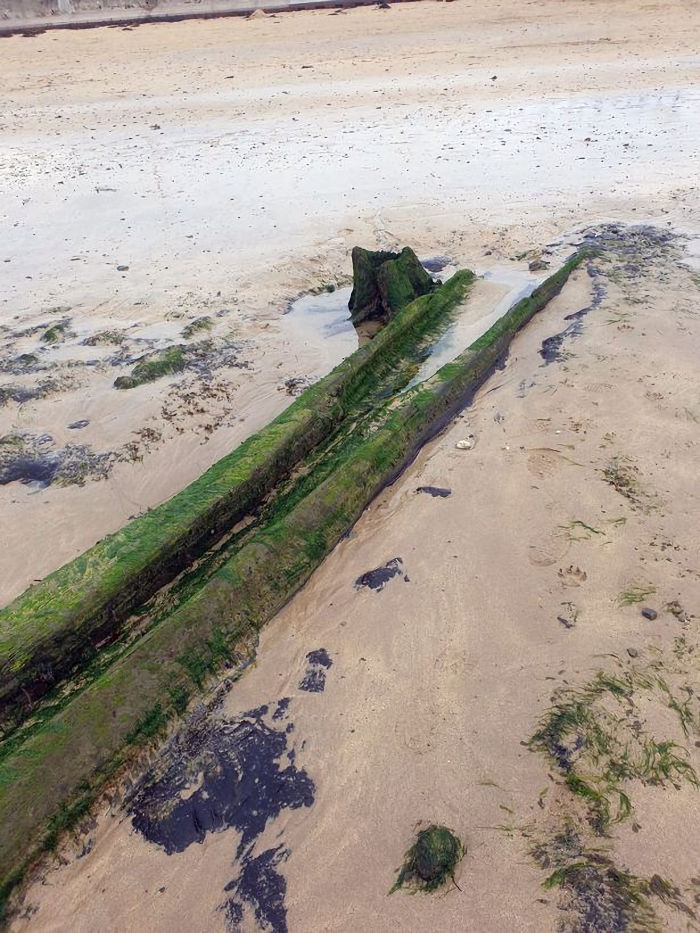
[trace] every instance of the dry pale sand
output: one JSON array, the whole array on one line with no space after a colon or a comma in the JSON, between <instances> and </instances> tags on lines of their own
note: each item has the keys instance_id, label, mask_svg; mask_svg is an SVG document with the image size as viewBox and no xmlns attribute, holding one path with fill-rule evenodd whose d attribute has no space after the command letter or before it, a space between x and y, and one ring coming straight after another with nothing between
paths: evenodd
<instances>
[{"instance_id":1,"label":"dry pale sand","mask_svg":"<svg viewBox=\"0 0 700 933\"><path fill-rule=\"evenodd\" d=\"M247 21L228 20L66 33L3 40L0 73L3 89L0 148L1 378L0 437L18 438L32 456L72 456L84 485L25 486L16 480L0 488L4 543L0 561L0 603L8 600L132 516L172 495L286 404L285 379L319 376L335 359L279 325L287 300L303 289L347 277L353 244L390 246L410 242L424 256L444 253L481 271L589 221L646 218L688 226L697 207L698 7L694 4L543 0L526 6L462 1L454 4L424 3L391 8L296 14ZM201 367L124 393L111 385L141 353L183 342L182 328L203 315L213 317L214 328L189 338L190 345L212 338ZM63 342L48 345L41 337L56 321L65 323ZM124 341L121 348L96 336L107 332Z\"/></svg>"}]
</instances>

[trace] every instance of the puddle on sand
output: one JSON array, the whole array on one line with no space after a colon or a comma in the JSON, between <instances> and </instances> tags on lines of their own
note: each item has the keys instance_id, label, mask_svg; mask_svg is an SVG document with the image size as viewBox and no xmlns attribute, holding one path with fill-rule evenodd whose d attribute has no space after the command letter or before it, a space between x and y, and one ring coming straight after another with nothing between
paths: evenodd
<instances>
[{"instance_id":1,"label":"puddle on sand","mask_svg":"<svg viewBox=\"0 0 700 933\"><path fill-rule=\"evenodd\" d=\"M451 489L447 488L431 486L419 486L416 490L417 493L423 493L435 498L446 498L451 496Z\"/></svg>"},{"instance_id":2,"label":"puddle on sand","mask_svg":"<svg viewBox=\"0 0 700 933\"><path fill-rule=\"evenodd\" d=\"M598 308L606 294L604 286L599 282L595 281L595 276L599 274L591 262L588 262L587 269L589 277L594 280L593 285L593 296L591 302L583 308L566 316L564 320L570 322L564 330L543 340L539 353L544 361L543 365L548 365L554 362L562 362L566 360L568 354L564 347L565 342L580 336L583 331L583 319L589 312Z\"/></svg>"},{"instance_id":3,"label":"puddle on sand","mask_svg":"<svg viewBox=\"0 0 700 933\"><path fill-rule=\"evenodd\" d=\"M286 880L279 867L291 856L279 829L275 846L256 852L257 843L270 822L276 821L283 811L312 807L316 792L314 781L305 769L298 766L292 738L295 727L290 715L293 699L289 695L241 714L235 719L223 719L201 708L162 749L154 764L141 777L125 802L134 829L169 855L175 856L194 844L203 844L209 834L234 829L238 834L238 843L232 851L233 878L223 889L224 898L218 908L228 932L250 928L246 921L254 919L258 929L287 933ZM306 654L305 672L298 689L307 693L322 693L333 661L323 647Z\"/></svg>"},{"instance_id":4,"label":"puddle on sand","mask_svg":"<svg viewBox=\"0 0 700 933\"><path fill-rule=\"evenodd\" d=\"M345 287L317 295L304 295L292 302L288 311L280 318L280 328L290 347L290 354L298 359L303 358L310 371L328 372L358 348L358 336L351 322L348 304L352 288Z\"/></svg>"},{"instance_id":5,"label":"puddle on sand","mask_svg":"<svg viewBox=\"0 0 700 933\"><path fill-rule=\"evenodd\" d=\"M239 858L263 831L268 821L276 818L284 808L310 807L314 798L314 783L305 771L295 766L288 740L291 722L278 729L265 722L270 708L263 706L245 713L237 723L206 718L182 732L168 750L159 764L147 772L128 802L134 828L169 854L183 851L193 843L202 843L209 833L236 827L240 834ZM287 708L283 705L272 714L275 722L284 722Z\"/></svg>"},{"instance_id":6,"label":"puddle on sand","mask_svg":"<svg viewBox=\"0 0 700 933\"><path fill-rule=\"evenodd\" d=\"M482 278L485 282L508 289L507 293L496 303L488 313L475 319L473 302L469 296L456 311L454 318L443 335L433 344L414 378L405 387L404 392L431 377L444 365L451 362L494 324L518 301L530 295L543 279L527 271L504 267L493 267L484 273Z\"/></svg>"},{"instance_id":7,"label":"puddle on sand","mask_svg":"<svg viewBox=\"0 0 700 933\"><path fill-rule=\"evenodd\" d=\"M348 305L352 290L350 286L315 295L305 294L293 301L280 321L280 327L290 346L291 354L301 351L312 370L319 371L319 362L325 365L325 372L329 371L357 349L359 345L372 337L376 331L371 327L361 326L359 335L352 323ZM446 281L457 269L447 257L440 256L423 260L422 264L436 281Z\"/></svg>"}]
</instances>

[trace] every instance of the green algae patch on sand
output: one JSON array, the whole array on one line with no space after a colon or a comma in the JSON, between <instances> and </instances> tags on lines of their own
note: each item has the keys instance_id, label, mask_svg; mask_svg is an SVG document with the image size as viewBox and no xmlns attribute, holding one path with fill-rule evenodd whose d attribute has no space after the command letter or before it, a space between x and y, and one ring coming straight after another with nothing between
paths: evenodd
<instances>
[{"instance_id":1,"label":"green algae patch on sand","mask_svg":"<svg viewBox=\"0 0 700 933\"><path fill-rule=\"evenodd\" d=\"M182 337L185 339L189 339L204 330L205 331L211 330L214 325L213 319L209 316L202 316L197 318L196 318L185 325L182 331Z\"/></svg>"},{"instance_id":2,"label":"green algae patch on sand","mask_svg":"<svg viewBox=\"0 0 700 933\"><path fill-rule=\"evenodd\" d=\"M455 884L454 873L457 865L466 852L466 848L457 836L445 826L433 824L417 834L416 841L405 854L404 862L396 881L389 893L393 893L405 885L411 890L429 892L434 891L450 880Z\"/></svg>"},{"instance_id":3,"label":"green algae patch on sand","mask_svg":"<svg viewBox=\"0 0 700 933\"><path fill-rule=\"evenodd\" d=\"M42 334L40 339L43 343L50 344L55 344L62 343L67 336L69 321L67 320L60 321L48 327Z\"/></svg>"},{"instance_id":4,"label":"green algae patch on sand","mask_svg":"<svg viewBox=\"0 0 700 933\"><path fill-rule=\"evenodd\" d=\"M157 352L143 359L136 363L130 375L117 377L114 382L114 387L118 389L131 389L146 383L152 382L166 375L173 375L183 371L186 366L186 359L181 347L175 346Z\"/></svg>"},{"instance_id":5,"label":"green algae patch on sand","mask_svg":"<svg viewBox=\"0 0 700 933\"><path fill-rule=\"evenodd\" d=\"M372 405L366 400L380 386L388 393L408 383L411 349L445 321L450 310L467 296L475 275L466 269L432 293L407 306L370 344L363 346L292 403L280 416L213 466L186 489L158 507L137 518L25 592L0 613L0 710L20 698L41 696L87 660L98 643L114 634L129 614L252 511L299 462L331 435L354 408Z\"/></svg>"}]
</instances>

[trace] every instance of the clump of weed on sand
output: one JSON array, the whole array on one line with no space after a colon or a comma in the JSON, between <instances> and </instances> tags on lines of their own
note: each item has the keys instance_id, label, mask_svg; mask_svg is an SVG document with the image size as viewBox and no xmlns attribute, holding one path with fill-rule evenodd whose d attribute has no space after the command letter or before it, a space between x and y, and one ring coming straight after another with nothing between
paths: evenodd
<instances>
[{"instance_id":1,"label":"clump of weed on sand","mask_svg":"<svg viewBox=\"0 0 700 933\"><path fill-rule=\"evenodd\" d=\"M53 484L64 486L73 485L84 485L88 479L104 479L109 473L113 464L113 456L110 452L100 453L83 444L69 444L57 448L51 435L37 435L19 432L0 437L0 485L18 482L43 488Z\"/></svg>"},{"instance_id":2,"label":"clump of weed on sand","mask_svg":"<svg viewBox=\"0 0 700 933\"><path fill-rule=\"evenodd\" d=\"M646 882L619 868L603 853L586 847L581 836L570 822L545 843L537 843L531 849L531 855L540 867L550 872L543 883L545 889L561 889L565 898L563 909L574 913L578 919L571 925L574 931L595 931L599 933L617 933L624 930L658 930L659 926L649 899L650 890Z\"/></svg>"},{"instance_id":3,"label":"clump of weed on sand","mask_svg":"<svg viewBox=\"0 0 700 933\"><path fill-rule=\"evenodd\" d=\"M185 369L186 360L181 347L175 346L152 354L144 358L137 363L129 376L119 376L114 383L114 387L118 389L130 389L146 383L152 382L164 376L178 373Z\"/></svg>"},{"instance_id":4,"label":"clump of weed on sand","mask_svg":"<svg viewBox=\"0 0 700 933\"><path fill-rule=\"evenodd\" d=\"M586 540L591 540L593 535L605 537L605 532L601 530L597 529L581 520L572 520L565 525L559 526L562 534L567 540L572 542Z\"/></svg>"},{"instance_id":5,"label":"clump of weed on sand","mask_svg":"<svg viewBox=\"0 0 700 933\"><path fill-rule=\"evenodd\" d=\"M644 494L640 486L638 479L639 470L630 462L628 458L619 456L612 459L603 469L604 480L615 489L618 493L626 498L635 505L641 505Z\"/></svg>"},{"instance_id":6,"label":"clump of weed on sand","mask_svg":"<svg viewBox=\"0 0 700 933\"><path fill-rule=\"evenodd\" d=\"M389 893L394 892L405 885L414 891L432 892L450 880L456 885L454 874L456 866L467 850L459 839L451 830L441 825L433 824L417 834L416 841L405 854L404 862L396 881Z\"/></svg>"},{"instance_id":7,"label":"clump of weed on sand","mask_svg":"<svg viewBox=\"0 0 700 933\"><path fill-rule=\"evenodd\" d=\"M673 600L664 605L664 610L675 617L680 622L686 622L690 621L690 617L678 600Z\"/></svg>"},{"instance_id":8,"label":"clump of weed on sand","mask_svg":"<svg viewBox=\"0 0 700 933\"><path fill-rule=\"evenodd\" d=\"M597 834L604 835L612 824L626 819L633 811L628 782L636 781L656 785L688 783L700 788L700 782L684 748L672 739L659 739L645 731L635 700L637 691L650 692L659 703L675 710L685 737L696 726L697 718L691 707L694 694L681 704L664 679L653 673L631 670L613 674L601 671L587 684L580 688L566 688L558 693L530 741L530 747L544 753L557 768L567 789L585 803L590 824Z\"/></svg>"},{"instance_id":9,"label":"clump of weed on sand","mask_svg":"<svg viewBox=\"0 0 700 933\"><path fill-rule=\"evenodd\" d=\"M566 821L560 831L544 842L536 842L530 849L530 854L538 865L549 873L542 885L547 890L559 889L563 895L562 909L575 915L573 922L562 924L561 928L570 930L574 933L619 933L623 931L659 931L663 928L653 909L653 897L695 920L695 912L684 902L680 889L670 881L655 873L648 879L639 877L617 866L606 852L587 845L572 821Z\"/></svg>"},{"instance_id":10,"label":"clump of weed on sand","mask_svg":"<svg viewBox=\"0 0 700 933\"><path fill-rule=\"evenodd\" d=\"M541 868L549 871L543 886L561 891L561 908L574 916L562 928L574 931L656 930L661 928L652 906L654 898L688 915L694 915L677 886L655 874L650 879L638 878L616 864L611 855L599 847L612 825L626 820L634 812L633 795L635 784L680 788L683 784L700 789L700 781L683 742L692 735L700 735L700 701L692 686L698 675L687 667L696 655L693 647L677 640L672 659L657 657L644 667L626 667L620 661L618 670L599 672L583 686L558 689L529 744L531 748L544 754L558 775L555 794L539 801L540 809L548 814L549 831L530 847L530 854ZM661 738L653 733L648 720L661 706L671 710L677 715L678 729Z\"/></svg>"},{"instance_id":11,"label":"clump of weed on sand","mask_svg":"<svg viewBox=\"0 0 700 933\"><path fill-rule=\"evenodd\" d=\"M91 335L83 340L83 345L90 346L108 346L112 345L117 346L122 344L125 339L125 335L119 331L111 330L104 330Z\"/></svg>"},{"instance_id":12,"label":"clump of weed on sand","mask_svg":"<svg viewBox=\"0 0 700 933\"><path fill-rule=\"evenodd\" d=\"M352 284L352 276L344 275L337 275L328 281L319 283L308 289L304 294L312 296L316 296L326 293L330 294L336 291L336 289Z\"/></svg>"},{"instance_id":13,"label":"clump of weed on sand","mask_svg":"<svg viewBox=\"0 0 700 933\"><path fill-rule=\"evenodd\" d=\"M198 373L201 377L210 377L215 370L228 367L243 369L249 368L248 361L240 359L240 353L246 342L236 339L233 331L217 338L207 337L201 340L185 344L180 344L147 353L136 362L130 374L118 377L114 383L116 389L131 389L146 383L152 382L165 376L177 374L185 371ZM185 336L193 336L194 330ZM122 359L116 362L129 362Z\"/></svg>"},{"instance_id":14,"label":"clump of weed on sand","mask_svg":"<svg viewBox=\"0 0 700 933\"><path fill-rule=\"evenodd\" d=\"M618 605L622 607L638 604L644 601L656 592L656 588L651 585L631 585L618 596Z\"/></svg>"},{"instance_id":15,"label":"clump of weed on sand","mask_svg":"<svg viewBox=\"0 0 700 933\"><path fill-rule=\"evenodd\" d=\"M41 340L43 343L54 344L63 342L67 335L69 322L67 319L62 321L57 322L46 329L41 336Z\"/></svg>"},{"instance_id":16,"label":"clump of weed on sand","mask_svg":"<svg viewBox=\"0 0 700 933\"><path fill-rule=\"evenodd\" d=\"M193 320L184 327L182 331L182 336L184 339L188 339L200 332L204 330L210 330L213 326L214 323L211 317L207 316L203 316Z\"/></svg>"}]
</instances>

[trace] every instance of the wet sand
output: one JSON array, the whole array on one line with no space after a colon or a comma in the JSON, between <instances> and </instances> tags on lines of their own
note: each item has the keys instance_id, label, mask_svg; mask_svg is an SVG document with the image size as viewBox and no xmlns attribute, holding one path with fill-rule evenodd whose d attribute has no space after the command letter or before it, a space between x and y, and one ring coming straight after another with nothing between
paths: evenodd
<instances>
[{"instance_id":1,"label":"wet sand","mask_svg":"<svg viewBox=\"0 0 700 933\"><path fill-rule=\"evenodd\" d=\"M169 497L284 406L286 379L314 379L333 364L284 332L279 323L289 300L305 289L348 281L350 247L413 245L422 256L446 255L483 273L589 221L650 218L681 227L691 222L697 203L697 69L692 26L697 12L683 4L575 3L542 2L514 15L510 4L476 5L460 2L261 18L63 33L3 40L1 72L5 94L0 169L3 294L0 302L2 353L0 436L16 438L30 451L78 460L71 479L40 490L15 481L0 487L6 547L0 557L0 601L5 602L131 517ZM145 330L160 348L186 343L203 357L202 367L121 393L112 385L150 345L129 340ZM182 330L204 316L215 325L183 341ZM48 345L43 335L56 323L66 324L60 342ZM104 338L105 332L129 337L124 352ZM232 343L237 345L234 368L221 364Z\"/></svg>"}]
</instances>

